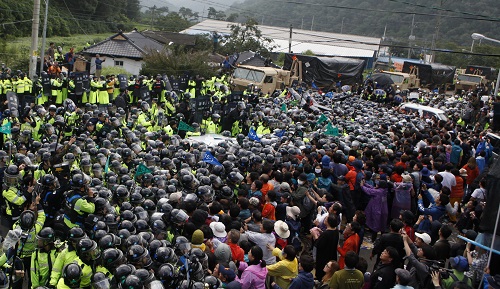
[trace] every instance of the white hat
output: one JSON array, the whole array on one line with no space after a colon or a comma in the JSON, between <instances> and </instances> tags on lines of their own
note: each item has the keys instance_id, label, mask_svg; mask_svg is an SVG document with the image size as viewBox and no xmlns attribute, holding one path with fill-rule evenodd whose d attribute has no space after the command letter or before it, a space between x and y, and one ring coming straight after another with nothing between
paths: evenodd
<instances>
[{"instance_id":1,"label":"white hat","mask_svg":"<svg viewBox=\"0 0 500 289\"><path fill-rule=\"evenodd\" d=\"M423 234L417 233L415 233L415 236L423 240L424 243L429 244L431 243L431 237L426 233L421 233Z\"/></svg>"},{"instance_id":2,"label":"white hat","mask_svg":"<svg viewBox=\"0 0 500 289\"><path fill-rule=\"evenodd\" d=\"M463 168L459 170L460 176L467 177L468 175L467 170Z\"/></svg>"},{"instance_id":3,"label":"white hat","mask_svg":"<svg viewBox=\"0 0 500 289\"><path fill-rule=\"evenodd\" d=\"M280 220L278 221L276 221L274 225L274 230L279 237L283 239L287 239L290 235L290 233L288 225L284 222Z\"/></svg>"},{"instance_id":4,"label":"white hat","mask_svg":"<svg viewBox=\"0 0 500 289\"><path fill-rule=\"evenodd\" d=\"M211 222L210 224L210 228L212 229L214 236L219 238L223 238L227 236L227 234L225 230L225 225L221 222Z\"/></svg>"},{"instance_id":5,"label":"white hat","mask_svg":"<svg viewBox=\"0 0 500 289\"><path fill-rule=\"evenodd\" d=\"M286 209L286 215L294 220L300 215L300 208L299 208L296 206L291 206L293 207L287 206Z\"/></svg>"}]
</instances>

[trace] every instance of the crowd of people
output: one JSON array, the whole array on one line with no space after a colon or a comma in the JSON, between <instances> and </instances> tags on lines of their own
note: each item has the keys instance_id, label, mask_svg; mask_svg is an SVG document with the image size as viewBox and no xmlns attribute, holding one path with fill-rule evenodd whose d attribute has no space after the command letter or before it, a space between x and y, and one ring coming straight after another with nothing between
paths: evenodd
<instances>
[{"instance_id":1,"label":"crowd of people","mask_svg":"<svg viewBox=\"0 0 500 289\"><path fill-rule=\"evenodd\" d=\"M491 276L486 268L488 253L461 240L449 240L454 232L475 240L489 193L487 174L494 161L493 148L486 137L486 131L467 124L422 117L353 95L334 104L324 96L311 94L294 100L295 91L279 91L268 97L251 88L233 102L226 77L221 75L208 80L195 79L184 91L168 90L163 77L138 77L123 87L109 75L97 90L44 91L43 85L24 86L20 93L28 106L10 107L4 101L1 121L0 177L2 184L2 223L7 229L0 259L0 288L206 288L281 289L439 288L500 288L500 275ZM212 109L202 112L190 105L201 95L209 95ZM203 143L193 138L205 134L221 134L226 137L216 144ZM151 101L142 101L140 93L134 94L136 84L150 89ZM373 269L359 253L373 243L370 259L376 260ZM311 98L329 106L332 110L321 111L313 106ZM15 84L7 90L2 81L0 95L16 90ZM327 126L336 126L338 133L326 133ZM31 104L27 95L37 96ZM491 104L479 102L480 109Z\"/></svg>"}]
</instances>

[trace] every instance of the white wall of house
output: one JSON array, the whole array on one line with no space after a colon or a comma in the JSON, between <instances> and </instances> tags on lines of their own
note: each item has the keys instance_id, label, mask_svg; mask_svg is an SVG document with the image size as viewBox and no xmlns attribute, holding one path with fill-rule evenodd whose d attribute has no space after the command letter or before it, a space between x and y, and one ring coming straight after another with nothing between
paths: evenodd
<instances>
[{"instance_id":1,"label":"white wall of house","mask_svg":"<svg viewBox=\"0 0 500 289\"><path fill-rule=\"evenodd\" d=\"M139 75L139 72L141 69L143 62L142 60L136 60L125 58L117 58L103 57L99 57L102 59L106 58L105 59L105 60L102 64L103 68L108 67L121 67L126 70L129 74L134 75ZM95 74L96 67L95 64L95 57L92 57L91 62L90 74Z\"/></svg>"}]
</instances>

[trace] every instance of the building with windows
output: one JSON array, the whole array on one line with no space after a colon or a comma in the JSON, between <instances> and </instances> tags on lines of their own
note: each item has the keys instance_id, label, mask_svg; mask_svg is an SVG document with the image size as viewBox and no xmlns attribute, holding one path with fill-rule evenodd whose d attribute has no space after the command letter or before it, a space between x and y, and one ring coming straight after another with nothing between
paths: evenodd
<instances>
[{"instance_id":1,"label":"building with windows","mask_svg":"<svg viewBox=\"0 0 500 289\"><path fill-rule=\"evenodd\" d=\"M110 67L121 67L130 74L134 75L138 75L142 66L144 56L153 51L162 51L165 45L180 44L180 45L191 46L195 44L195 36L175 33L148 31L139 32L135 29L127 33L119 32L104 40L98 43L85 48L79 53L86 57L90 62L90 74L94 74L96 69L95 61L96 55L100 55L100 58L105 60L102 64L103 68Z\"/></svg>"}]
</instances>

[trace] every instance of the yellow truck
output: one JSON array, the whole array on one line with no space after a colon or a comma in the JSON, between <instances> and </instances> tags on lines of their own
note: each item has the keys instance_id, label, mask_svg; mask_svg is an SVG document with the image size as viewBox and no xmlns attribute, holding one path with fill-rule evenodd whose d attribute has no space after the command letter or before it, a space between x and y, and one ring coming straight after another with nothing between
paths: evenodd
<instances>
[{"instance_id":1,"label":"yellow truck","mask_svg":"<svg viewBox=\"0 0 500 289\"><path fill-rule=\"evenodd\" d=\"M298 77L292 75L290 71L271 67L260 67L243 65L239 65L235 69L230 81L235 91L243 91L247 89L249 85L260 88L263 93L271 95L277 88L283 90L286 86L290 86L294 80L298 80Z\"/></svg>"},{"instance_id":2,"label":"yellow truck","mask_svg":"<svg viewBox=\"0 0 500 289\"><path fill-rule=\"evenodd\" d=\"M458 91L467 91L470 89L474 89L478 86L482 85L485 86L488 84L488 80L486 76L482 75L481 74L478 70L475 70L471 71L467 69L460 69L456 76L455 83L455 90Z\"/></svg>"},{"instance_id":3,"label":"yellow truck","mask_svg":"<svg viewBox=\"0 0 500 289\"><path fill-rule=\"evenodd\" d=\"M389 71L381 71L378 73L383 74L389 76L392 80L393 81L393 85L392 85L394 90L398 90L398 89L402 91L409 90L409 91L416 90L421 87L420 86L420 81L417 75L412 73L395 72Z\"/></svg>"}]
</instances>

